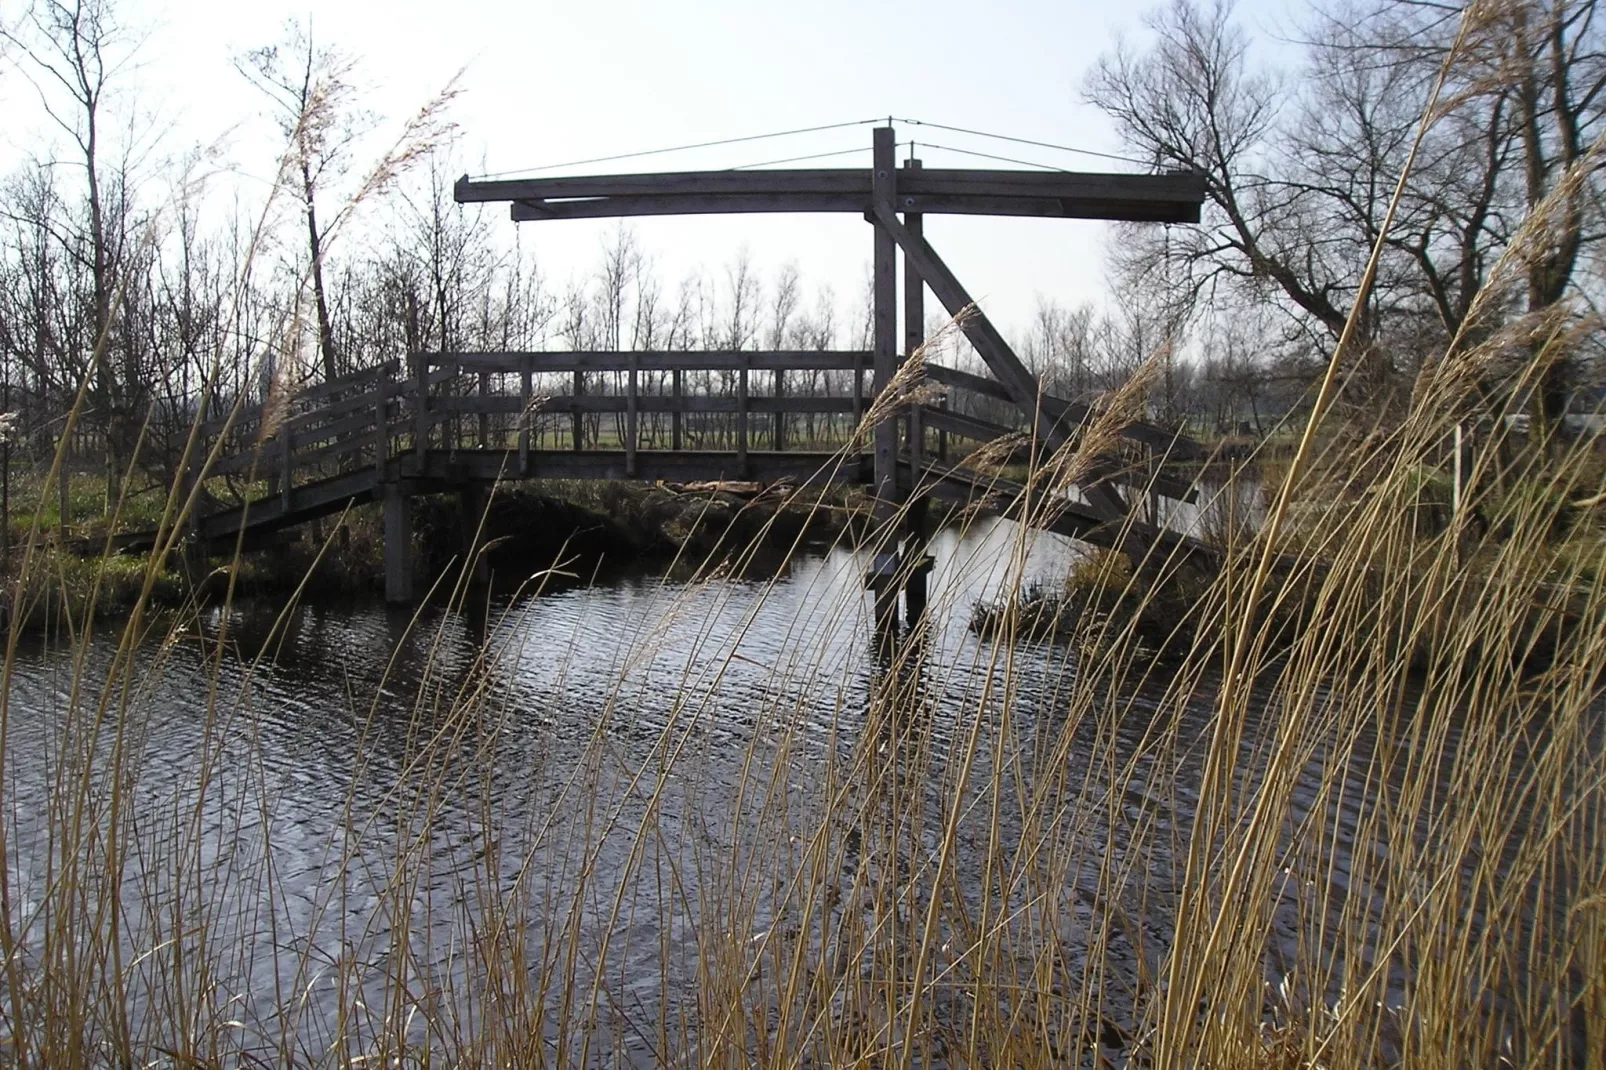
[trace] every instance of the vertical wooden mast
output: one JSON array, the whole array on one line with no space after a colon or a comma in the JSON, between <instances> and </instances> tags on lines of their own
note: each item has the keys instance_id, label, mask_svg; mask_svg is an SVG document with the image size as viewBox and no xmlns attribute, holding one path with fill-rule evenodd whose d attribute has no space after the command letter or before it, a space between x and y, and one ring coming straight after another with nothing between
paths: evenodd
<instances>
[{"instance_id":1,"label":"vertical wooden mast","mask_svg":"<svg viewBox=\"0 0 1606 1070\"><path fill-rule=\"evenodd\" d=\"M873 304L874 341L873 352L873 394L880 400L895 375L898 363L896 246L893 236L879 222L872 220L874 225ZM873 475L878 523L892 519L896 501L897 421L883 418L873 428ZM894 211L896 191L896 175L894 130L889 126L874 129L873 194L877 210Z\"/></svg>"},{"instance_id":2,"label":"vertical wooden mast","mask_svg":"<svg viewBox=\"0 0 1606 1070\"><path fill-rule=\"evenodd\" d=\"M927 603L927 577L931 567L931 557L927 554L928 532L928 496L922 485L925 466L924 453L924 433L921 417L923 402L917 401L907 407L906 444L910 474L901 564L904 585L907 624L913 629L924 614ZM914 263L904 255L903 332L904 361L912 359L924 343L924 281ZM923 217L921 213L906 210L903 225L915 236L923 235ZM921 160L912 158L905 164L905 173L918 173L922 168Z\"/></svg>"},{"instance_id":3,"label":"vertical wooden mast","mask_svg":"<svg viewBox=\"0 0 1606 1070\"><path fill-rule=\"evenodd\" d=\"M924 327L924 281L914 264L904 255L903 327L905 360L911 358L925 342ZM907 447L911 469L911 490L918 489L923 465L923 434L920 421L920 405L912 405L907 420ZM921 213L909 211L904 214L904 225L913 236L923 235L923 217ZM905 165L906 171L917 172L921 169L921 160L911 158Z\"/></svg>"},{"instance_id":4,"label":"vertical wooden mast","mask_svg":"<svg viewBox=\"0 0 1606 1070\"><path fill-rule=\"evenodd\" d=\"M872 212L867 214L874 233L873 284L873 409L882 413L872 426L872 444L875 530L874 541L876 552L867 583L874 591L875 628L879 634L888 635L896 628L898 560L896 523L899 501L897 482L898 418L885 413L889 389L898 367L897 248L892 234L880 221L886 213L895 212L896 178L894 129L890 126L874 129L872 176Z\"/></svg>"}]
</instances>

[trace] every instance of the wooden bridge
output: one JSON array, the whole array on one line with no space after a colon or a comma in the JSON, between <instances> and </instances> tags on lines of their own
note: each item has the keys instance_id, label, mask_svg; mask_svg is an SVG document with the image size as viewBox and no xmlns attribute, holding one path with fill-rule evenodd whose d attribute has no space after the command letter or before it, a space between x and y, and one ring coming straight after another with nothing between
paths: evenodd
<instances>
[{"instance_id":1,"label":"wooden bridge","mask_svg":"<svg viewBox=\"0 0 1606 1070\"><path fill-rule=\"evenodd\" d=\"M736 171L458 182L458 201L511 201L514 220L734 212L856 212L869 220L874 240L874 348L864 351L717 351L416 353L205 424L201 455L215 458L196 478L240 480L243 500L195 518L192 538L212 545L291 526L367 501L384 502L387 599L404 602L413 596L411 498L422 493L459 492L471 509L497 481L521 479L855 483L871 487L881 524L903 514L902 549L881 554L868 580L882 593L882 612L895 612L896 583L905 586L912 616L924 603L922 511L899 506L928 496L1018 511L1022 490L962 463L978 446L1012 435L1051 450L1074 438L1093 416L1084 404L1041 394L1037 382L923 236L923 215L945 213L1196 222L1205 191L1201 176L922 169L917 160L896 168L892 127L874 130L872 169ZM1120 485L1141 485L1146 496L1187 497L1189 487L1164 475L1163 462L1193 455L1193 446L1160 426L1141 422L1124 428L1122 445L1053 511L1052 524L1069 535L1108 544L1133 535L1147 541L1185 538L1134 518ZM963 331L992 374L979 375L925 361L898 378L901 363L924 344L924 295L928 287ZM874 405L877 417L862 444L854 435ZM897 255L904 257L900 333Z\"/></svg>"}]
</instances>

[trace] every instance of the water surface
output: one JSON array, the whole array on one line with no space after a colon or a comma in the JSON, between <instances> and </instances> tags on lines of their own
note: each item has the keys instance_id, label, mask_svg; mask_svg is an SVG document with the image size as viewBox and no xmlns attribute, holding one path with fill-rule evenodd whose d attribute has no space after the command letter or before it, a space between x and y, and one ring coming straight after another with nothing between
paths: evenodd
<instances>
[{"instance_id":1,"label":"water surface","mask_svg":"<svg viewBox=\"0 0 1606 1070\"><path fill-rule=\"evenodd\" d=\"M1096 969L1110 1018L1129 1027L1138 981L1162 958L1209 711L1209 686L1183 706L1164 705L1165 674L1124 688L1120 719L1066 726L1078 655L1062 647L981 642L968 628L969 607L1023 581L1059 582L1080 552L1073 542L994 520L935 538L931 629L919 651L892 667L870 634L864 558L846 550L799 554L777 574L682 584L632 570L455 610L397 611L366 602L311 602L282 617L269 606L210 611L178 640L143 651L132 687L73 697L71 658L47 646L27 651L13 681L6 773L12 890L32 947L43 941L38 907L63 858L49 808L70 794L91 752L90 809L109 807L111 757L123 749L124 912L135 1028L153 1036L195 1009L173 1006L170 950L188 941L208 963L203 1002L238 1023L241 1046L265 1059L370 1051L388 1031L414 1044L449 1047L508 981L483 964L516 960L527 977L559 978L547 1007L605 991L587 1052L619 1062L658 1062L666 1037L695 1029L711 934L728 918L760 940L828 940L782 878L807 871L809 846L831 809L831 880L926 879L949 816L958 813L953 886L975 912L999 895L1052 920L1063 948L1067 985ZM1303 916L1297 879L1277 904L1269 971L1299 953ZM1333 832L1341 881L1370 773L1358 759ZM856 780L880 762L922 803L884 812L885 798ZM1053 839L1073 869L1048 886L1030 877L1035 846ZM1112 909L1137 920L1091 955L1088 942ZM891 687L914 727L889 725L874 699ZM104 637L90 645L88 679L104 679L113 647ZM554 1052L586 1031L546 1025L543 1040ZM113 696L95 736L93 710L101 693ZM1030 879L999 883L1011 865Z\"/></svg>"}]
</instances>

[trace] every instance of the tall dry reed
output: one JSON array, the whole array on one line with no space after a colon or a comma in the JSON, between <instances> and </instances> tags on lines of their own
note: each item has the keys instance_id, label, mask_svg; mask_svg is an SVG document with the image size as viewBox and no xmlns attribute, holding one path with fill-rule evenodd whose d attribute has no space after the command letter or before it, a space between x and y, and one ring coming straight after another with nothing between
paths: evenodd
<instances>
[{"instance_id":1,"label":"tall dry reed","mask_svg":"<svg viewBox=\"0 0 1606 1070\"><path fill-rule=\"evenodd\" d=\"M824 581L776 619L776 580L736 582L758 547L724 547L689 584L663 585L633 633L616 637L607 684L531 697L515 667L537 657L559 683L598 657L595 637L530 633L513 599L462 644L470 568L447 573L397 642L392 674L284 737L266 681L296 605L243 652L229 633L232 607L61 623L46 654L23 648L35 558L25 553L4 668L0 731L6 810L0 822L0 1012L7 1060L18 1065L667 1065L1591 1067L1606 1063L1606 871L1600 671L1606 660L1602 541L1586 503L1602 493L1598 442L1508 442L1499 422L1479 441L1461 507L1425 521L1422 472L1442 468L1449 432L1487 401L1488 383L1518 394L1580 324L1516 322L1454 343L1386 430L1353 433L1339 363L1259 531L1229 522L1208 561L1128 531L1135 568L1110 571L1139 611L1083 615L1074 645L1044 648L1011 613L988 641L953 636L972 577L988 573L1006 608L1034 575L1029 522L1006 540L953 541L931 615L889 652L869 644L866 600ZM1112 443L1142 382L1024 479L1027 521L1049 522ZM336 818L284 851L287 746L315 771ZM1137 629L1161 591L1186 579L1191 601L1159 657ZM175 777L168 689L176 675L203 696ZM196 492L175 486L164 525L172 553ZM919 385L901 380L866 419L894 418ZM527 584L534 598L568 566L562 560ZM779 645L743 646L760 621Z\"/></svg>"}]
</instances>

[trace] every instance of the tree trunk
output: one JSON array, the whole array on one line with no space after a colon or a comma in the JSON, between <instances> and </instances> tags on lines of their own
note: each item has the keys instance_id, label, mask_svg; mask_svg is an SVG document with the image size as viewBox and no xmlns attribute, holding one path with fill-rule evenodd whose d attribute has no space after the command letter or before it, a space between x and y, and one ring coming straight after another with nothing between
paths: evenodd
<instances>
[{"instance_id":1,"label":"tree trunk","mask_svg":"<svg viewBox=\"0 0 1606 1070\"><path fill-rule=\"evenodd\" d=\"M304 158L301 167L311 263L311 279L313 287L319 337L319 351L325 380L331 380L338 374L335 353L335 348L326 295L322 266L321 234L317 223L314 184L308 163Z\"/></svg>"}]
</instances>

